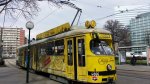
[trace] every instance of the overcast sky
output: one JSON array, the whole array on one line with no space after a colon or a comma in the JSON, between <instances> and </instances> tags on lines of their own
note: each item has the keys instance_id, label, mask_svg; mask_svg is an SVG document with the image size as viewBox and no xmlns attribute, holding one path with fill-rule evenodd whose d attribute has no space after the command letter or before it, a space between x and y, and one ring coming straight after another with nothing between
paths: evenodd
<instances>
[{"instance_id":1,"label":"overcast sky","mask_svg":"<svg viewBox=\"0 0 150 84\"><path fill-rule=\"evenodd\" d=\"M144 5L150 4L150 0L70 0L70 2L74 3L76 6L82 9L82 12L80 20L80 25L84 25L84 22L87 20L96 20L98 29L99 28L103 28L104 23L108 20L110 19L114 19L114 17L104 18L106 19L99 19L105 17L109 15L114 14L114 7L117 6L135 5ZM37 16L36 15L32 21L33 21L35 26L33 30L31 30L31 36L32 38L36 36L37 34L55 27L67 22L70 22L70 25L75 15L77 10L64 5L60 8L58 7L54 7L54 6L49 4L44 1L43 1L39 3L41 9L40 10ZM9 26L16 27L20 27L24 28L26 32L26 37L28 36L28 32L26 28L25 27L25 25L27 21L21 16L16 21L10 18L7 18L5 22L5 27L11 27ZM1 13L0 18L0 26L3 26L3 16Z\"/></svg>"}]
</instances>

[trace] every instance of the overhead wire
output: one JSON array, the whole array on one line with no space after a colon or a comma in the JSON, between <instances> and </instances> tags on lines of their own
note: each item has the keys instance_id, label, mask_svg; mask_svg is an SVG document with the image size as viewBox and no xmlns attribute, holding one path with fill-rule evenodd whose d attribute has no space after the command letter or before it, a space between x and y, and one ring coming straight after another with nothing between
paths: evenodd
<instances>
[{"instance_id":1,"label":"overhead wire","mask_svg":"<svg viewBox=\"0 0 150 84\"><path fill-rule=\"evenodd\" d=\"M139 7L137 8L133 8L135 9L121 11L118 13L111 14L107 16L99 18L94 19L97 21L102 20L106 18L111 17L118 14L129 12L141 9ZM140 7L144 7L146 6L142 6Z\"/></svg>"},{"instance_id":2,"label":"overhead wire","mask_svg":"<svg viewBox=\"0 0 150 84\"><path fill-rule=\"evenodd\" d=\"M12 27L16 24L18 20L21 16L21 12L22 13L21 11L17 14L16 19L14 22L11 22L13 23L9 26ZM25 4L22 8L22 10L25 8Z\"/></svg>"},{"instance_id":3,"label":"overhead wire","mask_svg":"<svg viewBox=\"0 0 150 84\"><path fill-rule=\"evenodd\" d=\"M15 21L11 23L13 24L10 25L10 27L12 27L16 24L18 20L21 16L21 11L20 11L17 16Z\"/></svg>"},{"instance_id":4,"label":"overhead wire","mask_svg":"<svg viewBox=\"0 0 150 84\"><path fill-rule=\"evenodd\" d=\"M54 13L59 9L61 8L58 8L54 10L47 15L37 22L34 24L37 24L41 22L48 17Z\"/></svg>"}]
</instances>

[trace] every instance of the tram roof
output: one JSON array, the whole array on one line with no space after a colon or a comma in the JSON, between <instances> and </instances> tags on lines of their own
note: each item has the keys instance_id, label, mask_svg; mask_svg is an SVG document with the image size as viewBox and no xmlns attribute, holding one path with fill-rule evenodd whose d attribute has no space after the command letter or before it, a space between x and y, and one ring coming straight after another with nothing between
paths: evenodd
<instances>
[{"instance_id":1,"label":"tram roof","mask_svg":"<svg viewBox=\"0 0 150 84\"><path fill-rule=\"evenodd\" d=\"M98 33L106 33L111 34L110 31L100 28L89 29L83 28L85 27L74 26L71 30L60 34L55 35L50 37L35 41L31 42L31 45L34 45L48 40L55 39L63 38L63 37L77 35L82 34L95 32ZM17 48L22 48L28 46L28 44L26 44L24 45ZM79 28L80 28L80 29L79 30Z\"/></svg>"}]
</instances>

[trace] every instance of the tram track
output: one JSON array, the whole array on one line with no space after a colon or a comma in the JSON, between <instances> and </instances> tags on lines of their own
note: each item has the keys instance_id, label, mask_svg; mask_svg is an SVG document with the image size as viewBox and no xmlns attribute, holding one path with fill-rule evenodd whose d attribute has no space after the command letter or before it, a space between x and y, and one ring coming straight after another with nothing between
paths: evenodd
<instances>
[{"instance_id":1,"label":"tram track","mask_svg":"<svg viewBox=\"0 0 150 84\"><path fill-rule=\"evenodd\" d=\"M138 71L130 70L117 70L117 75L122 76L130 77L135 78L144 79L149 80L150 78L150 72L146 71L147 72L142 71Z\"/></svg>"}]
</instances>

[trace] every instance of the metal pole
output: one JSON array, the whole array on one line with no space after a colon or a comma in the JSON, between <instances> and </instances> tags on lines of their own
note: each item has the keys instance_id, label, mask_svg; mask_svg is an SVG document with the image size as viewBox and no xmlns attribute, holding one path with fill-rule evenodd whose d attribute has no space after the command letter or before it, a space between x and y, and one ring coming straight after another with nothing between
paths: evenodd
<instances>
[{"instance_id":1,"label":"metal pole","mask_svg":"<svg viewBox=\"0 0 150 84\"><path fill-rule=\"evenodd\" d=\"M27 72L26 79L26 83L29 83L29 72L30 60L30 30L32 29L29 29L29 33L28 42L28 53L27 66Z\"/></svg>"},{"instance_id":2,"label":"metal pole","mask_svg":"<svg viewBox=\"0 0 150 84\"><path fill-rule=\"evenodd\" d=\"M76 14L71 24L71 28L72 27L75 20L80 10L81 12L81 9L78 9Z\"/></svg>"}]
</instances>

